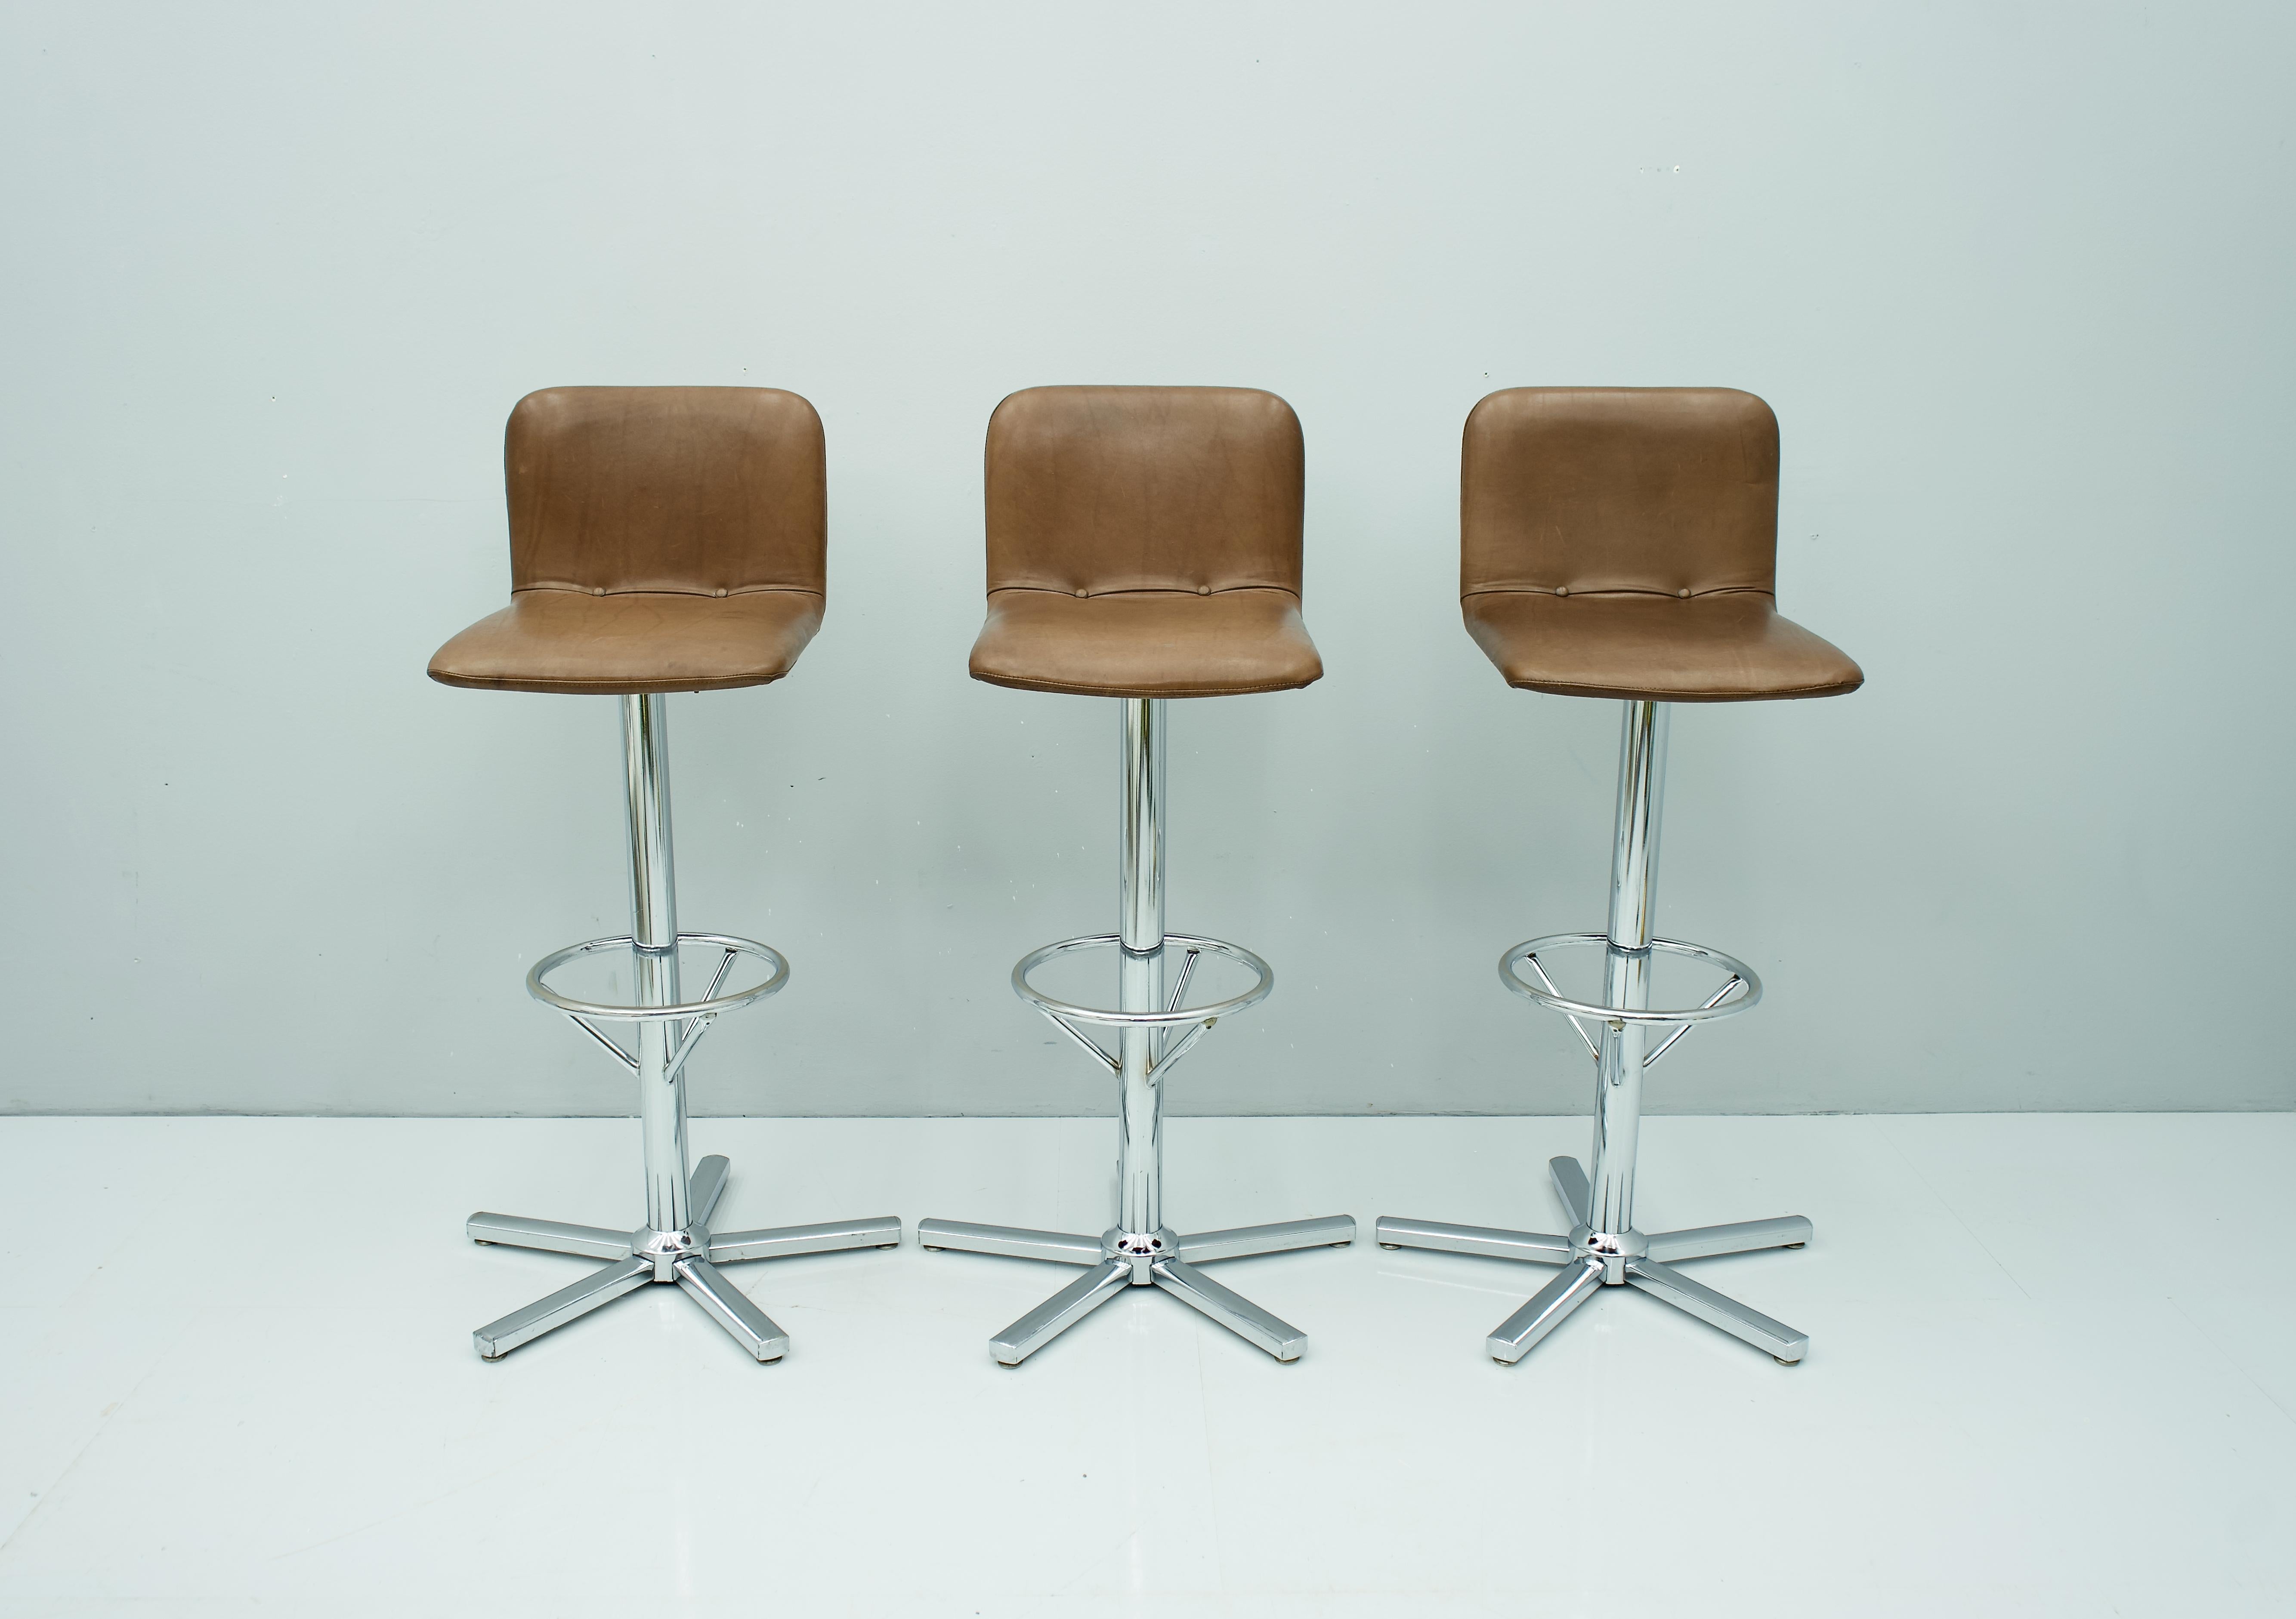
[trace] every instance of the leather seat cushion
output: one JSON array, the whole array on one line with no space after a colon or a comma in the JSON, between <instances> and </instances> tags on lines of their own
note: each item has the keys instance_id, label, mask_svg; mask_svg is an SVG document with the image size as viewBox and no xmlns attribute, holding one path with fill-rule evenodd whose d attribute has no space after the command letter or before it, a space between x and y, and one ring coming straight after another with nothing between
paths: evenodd
<instances>
[{"instance_id":1,"label":"leather seat cushion","mask_svg":"<svg viewBox=\"0 0 2296 1619\"><path fill-rule=\"evenodd\" d=\"M971 673L983 682L1024 690L1127 698L1230 695L1296 689L1320 678L1323 665L1302 621L1298 597L1277 588L1244 588L1210 592L1128 591L1079 596L1035 589L1005 589L990 592L986 622L971 656Z\"/></svg>"},{"instance_id":2,"label":"leather seat cushion","mask_svg":"<svg viewBox=\"0 0 2296 1619\"><path fill-rule=\"evenodd\" d=\"M602 595L560 589L529 589L514 592L511 605L460 632L434 655L428 673L442 683L466 688L561 693L624 694L727 689L770 683L787 674L821 625L824 599L814 592L782 590L744 591L720 596L689 593L619 592Z\"/></svg>"},{"instance_id":3,"label":"leather seat cushion","mask_svg":"<svg viewBox=\"0 0 2296 1619\"><path fill-rule=\"evenodd\" d=\"M1734 701L1833 696L1854 691L1864 682L1860 667L1833 645L1778 614L1769 594L1730 591L1684 599L1645 593L1599 594L1502 591L1474 593L1462 600L1466 629L1512 686L1567 695L1663 701Z\"/></svg>"}]
</instances>

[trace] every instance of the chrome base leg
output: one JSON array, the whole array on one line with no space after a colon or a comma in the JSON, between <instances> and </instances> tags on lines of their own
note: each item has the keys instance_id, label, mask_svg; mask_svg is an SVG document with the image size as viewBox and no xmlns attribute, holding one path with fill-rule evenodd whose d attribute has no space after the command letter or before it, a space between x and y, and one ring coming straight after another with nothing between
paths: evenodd
<instances>
[{"instance_id":1,"label":"chrome base leg","mask_svg":"<svg viewBox=\"0 0 2296 1619\"><path fill-rule=\"evenodd\" d=\"M1318 1247L1344 1247L1351 1244L1357 1232L1352 1216L1338 1215L1322 1218L1237 1228L1180 1238L1177 1247L1180 1260L1196 1263Z\"/></svg>"},{"instance_id":2,"label":"chrome base leg","mask_svg":"<svg viewBox=\"0 0 2296 1619\"><path fill-rule=\"evenodd\" d=\"M919 1246L1091 1267L1086 1272L992 1338L989 1345L998 1363L1013 1368L1128 1286L1152 1285L1168 1292L1283 1361L1296 1361L1306 1346L1306 1335L1194 1269L1194 1263L1315 1247L1347 1247L1356 1235L1352 1216L1339 1215L1177 1237L1166 1231L1140 1236L1112 1230L1099 1238L935 1219L918 1222Z\"/></svg>"},{"instance_id":3,"label":"chrome base leg","mask_svg":"<svg viewBox=\"0 0 2296 1619\"><path fill-rule=\"evenodd\" d=\"M1579 1161L1573 1157L1561 1156L1549 1160L1550 1181L1573 1226L1589 1224L1592 1188Z\"/></svg>"},{"instance_id":4,"label":"chrome base leg","mask_svg":"<svg viewBox=\"0 0 2296 1619\"><path fill-rule=\"evenodd\" d=\"M1650 1259L1666 1263L1777 1247L1800 1247L1813 1235L1812 1222L1803 1216L1784 1216L1654 1234L1648 1238Z\"/></svg>"},{"instance_id":5,"label":"chrome base leg","mask_svg":"<svg viewBox=\"0 0 2296 1619\"><path fill-rule=\"evenodd\" d=\"M466 1235L480 1245L509 1246L604 1259L627 1258L632 1251L630 1232L482 1212L473 1214L466 1223Z\"/></svg>"},{"instance_id":6,"label":"chrome base leg","mask_svg":"<svg viewBox=\"0 0 2296 1619\"><path fill-rule=\"evenodd\" d=\"M1307 1344L1306 1335L1177 1258L1160 1262L1152 1266L1153 1284L1238 1334L1283 1362L1298 1361Z\"/></svg>"},{"instance_id":7,"label":"chrome base leg","mask_svg":"<svg viewBox=\"0 0 2296 1619\"><path fill-rule=\"evenodd\" d=\"M959 1222L928 1219L920 1222L917 1229L919 1246L928 1251L948 1249L1082 1265L1098 1265L1108 1256L1097 1238Z\"/></svg>"},{"instance_id":8,"label":"chrome base leg","mask_svg":"<svg viewBox=\"0 0 2296 1619\"><path fill-rule=\"evenodd\" d=\"M1111 1260L1088 1271L992 1338L989 1345L997 1362L1007 1367L1017 1367L1029 1355L1130 1286L1130 1263Z\"/></svg>"},{"instance_id":9,"label":"chrome base leg","mask_svg":"<svg viewBox=\"0 0 2296 1619\"><path fill-rule=\"evenodd\" d=\"M1600 1263L1583 1262L1558 1274L1488 1337L1488 1353L1499 1362L1512 1365L1603 1286L1603 1270Z\"/></svg>"},{"instance_id":10,"label":"chrome base leg","mask_svg":"<svg viewBox=\"0 0 2296 1619\"><path fill-rule=\"evenodd\" d=\"M521 1345L621 1296L652 1279L652 1260L628 1258L603 1268L473 1333L474 1346L484 1360L497 1360Z\"/></svg>"},{"instance_id":11,"label":"chrome base leg","mask_svg":"<svg viewBox=\"0 0 2296 1619\"><path fill-rule=\"evenodd\" d=\"M1379 1245L1390 1249L1410 1247L1558 1265L1570 1263L1574 1256L1571 1242L1568 1237L1382 1216L1374 1224Z\"/></svg>"},{"instance_id":12,"label":"chrome base leg","mask_svg":"<svg viewBox=\"0 0 2296 1619\"><path fill-rule=\"evenodd\" d=\"M675 1267L678 1283L759 1362L779 1359L788 1350L788 1336L707 1260L693 1259L682 1262Z\"/></svg>"},{"instance_id":13,"label":"chrome base leg","mask_svg":"<svg viewBox=\"0 0 2296 1619\"><path fill-rule=\"evenodd\" d=\"M683 1232L660 1233L644 1228L628 1232L487 1213L473 1214L465 1229L474 1241L611 1259L617 1262L474 1333L478 1353L489 1361L651 1281L675 1282L685 1289L760 1363L780 1358L788 1349L788 1336L714 1266L718 1263L869 1247L897 1247L901 1239L900 1222L893 1216L713 1235L706 1224L726 1185L730 1164L722 1155L709 1155L696 1166L688 1181L689 1227Z\"/></svg>"},{"instance_id":14,"label":"chrome base leg","mask_svg":"<svg viewBox=\"0 0 2296 1619\"><path fill-rule=\"evenodd\" d=\"M1549 1161L1550 1179L1574 1229L1565 1237L1382 1216L1374 1227L1382 1247L1420 1248L1572 1267L1549 1283L1488 1337L1488 1352L1500 1362L1513 1364L1603 1285L1635 1287L1771 1353L1783 1364L1797 1364L1807 1353L1808 1337L1675 1271L1669 1263L1774 1247L1800 1247L1812 1238L1814 1227L1805 1216L1786 1216L1654 1234L1592 1232L1585 1224L1592 1190L1578 1159L1560 1156Z\"/></svg>"},{"instance_id":15,"label":"chrome base leg","mask_svg":"<svg viewBox=\"0 0 2296 1619\"><path fill-rule=\"evenodd\" d=\"M709 1235L707 1258L713 1263L728 1263L868 1247L898 1247L902 1228L898 1216L889 1215L860 1220L756 1230Z\"/></svg>"},{"instance_id":16,"label":"chrome base leg","mask_svg":"<svg viewBox=\"0 0 2296 1619\"><path fill-rule=\"evenodd\" d=\"M1681 1310L1773 1354L1783 1364L1799 1363L1808 1351L1808 1336L1710 1288L1667 1265L1646 1258L1628 1262L1627 1284L1661 1299Z\"/></svg>"},{"instance_id":17,"label":"chrome base leg","mask_svg":"<svg viewBox=\"0 0 2296 1619\"><path fill-rule=\"evenodd\" d=\"M691 1221L706 1226L727 1183L730 1164L726 1156L714 1154L704 1157L689 1177L688 1203Z\"/></svg>"}]
</instances>

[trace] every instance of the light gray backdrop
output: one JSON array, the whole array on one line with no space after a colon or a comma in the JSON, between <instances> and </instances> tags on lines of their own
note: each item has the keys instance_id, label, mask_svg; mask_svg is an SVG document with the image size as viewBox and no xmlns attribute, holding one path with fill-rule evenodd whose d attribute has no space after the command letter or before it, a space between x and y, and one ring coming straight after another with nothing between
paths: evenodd
<instances>
[{"instance_id":1,"label":"light gray backdrop","mask_svg":"<svg viewBox=\"0 0 2296 1619\"><path fill-rule=\"evenodd\" d=\"M1309 446L1307 614L1330 675L1305 693L1175 705L1172 924L1262 950L1280 985L1174 1077L1176 1111L1571 1111L1588 1070L1567 1026L1500 991L1497 953L1531 934L1599 924L1616 749L1612 707L1508 691L1460 630L1455 596L1458 429L1480 395L1519 383L1735 384L1767 397L1784 427L1782 605L1864 662L1868 689L1845 700L1678 710L1660 925L1746 956L1770 981L1761 1010L1693 1038L1653 1078L1652 1106L1672 1110L2287 1108L2296 1097L2286 1027L2291 557L2291 10L2284 5L1046 5L471 4L16 7L4 26L0 518L6 539L6 1109L541 1114L627 1111L627 1081L520 986L537 953L626 925L612 702L447 691L422 675L434 645L505 598L499 431L522 392L558 383L763 383L805 393L827 424L832 535L827 627L786 683L672 701L685 921L768 938L795 959L785 994L720 1026L695 1063L696 1108L741 1114L1063 1113L1102 1110L1104 1084L1005 988L1025 948L1113 924L1114 705L988 689L964 675L980 611L981 429L1006 391L1062 380L1261 385L1294 403Z\"/></svg>"}]
</instances>

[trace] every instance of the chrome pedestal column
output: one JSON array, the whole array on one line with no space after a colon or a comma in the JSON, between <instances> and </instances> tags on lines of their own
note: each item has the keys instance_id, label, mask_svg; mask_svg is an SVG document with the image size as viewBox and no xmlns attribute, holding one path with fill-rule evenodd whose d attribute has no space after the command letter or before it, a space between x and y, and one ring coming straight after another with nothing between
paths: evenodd
<instances>
[{"instance_id":1,"label":"chrome pedestal column","mask_svg":"<svg viewBox=\"0 0 2296 1619\"><path fill-rule=\"evenodd\" d=\"M719 1233L709 1224L726 1182L728 1159L712 1154L688 1173L684 1064L715 1017L769 996L787 982L787 963L770 946L726 936L678 933L676 917L664 695L622 699L633 930L631 936L589 941L545 956L529 975L529 992L565 1013L636 1075L639 1086L647 1222L629 1232L481 1212L469 1217L466 1232L476 1243L532 1248L607 1260L606 1267L473 1333L480 1356L491 1361L649 1282L678 1284L761 1363L779 1358L788 1348L787 1335L715 1267L719 1263L858 1247L898 1246L900 1222L891 1215L849 1222ZM619 950L631 953L636 1004L627 1006L575 1001L549 988L545 975L576 955ZM680 1002L680 944L705 944L723 952L708 993L700 1002ZM737 957L767 962L772 974L758 986L718 994ZM635 1025L635 1058L598 1026L607 1021Z\"/></svg>"},{"instance_id":2,"label":"chrome pedestal column","mask_svg":"<svg viewBox=\"0 0 2296 1619\"><path fill-rule=\"evenodd\" d=\"M1013 970L1014 989L1117 1076L1118 1085L1117 1223L1097 1238L941 1220L921 1221L920 1245L1083 1266L1085 1273L990 1340L998 1362L1012 1368L1128 1287L1159 1287L1283 1361L1298 1359L1307 1336L1195 1269L1211 1261L1322 1246L1347 1246L1356 1235L1353 1218L1346 1214L1180 1237L1165 1226L1160 1206L1162 1079L1218 1018L1258 1002L1272 989L1273 971L1253 953L1221 941L1167 934L1164 928L1165 705L1164 699L1121 699L1123 781L1119 934L1070 939L1029 953ZM1054 955L1083 949L1113 949L1118 954L1119 1007L1111 1011L1057 1002L1031 986L1028 974ZM1253 990L1222 1002L1184 1010L1180 1004L1198 959L1209 953L1237 960L1259 975ZM1113 1026L1117 1033L1113 1055L1079 1026ZM1181 952L1179 969L1167 994L1167 957Z\"/></svg>"},{"instance_id":3,"label":"chrome pedestal column","mask_svg":"<svg viewBox=\"0 0 2296 1619\"><path fill-rule=\"evenodd\" d=\"M1760 997L1759 981L1749 968L1716 950L1655 937L1652 931L1668 716L1662 703L1625 703L1608 929L1603 933L1549 936L1513 948L1501 959L1501 976L1511 989L1571 1017L1595 1059L1596 1083L1590 1172L1570 1157L1550 1160L1550 1181L1572 1228L1563 1236L1382 1217L1375 1228L1382 1247L1433 1249L1561 1266L1562 1271L1488 1336L1488 1351L1503 1364L1515 1362L1603 1286L1633 1286L1769 1353L1782 1363L1797 1363L1807 1352L1808 1336L1702 1285L1669 1263L1772 1247L1800 1247L1813 1234L1809 1220L1794 1215L1648 1235L1633 1226L1635 1171L1643 1073L1696 1024L1745 1010ZM1661 1010L1650 1008L1650 970L1657 952L1702 960L1728 970L1728 982L1700 1007ZM1604 994L1602 1003L1575 1002L1560 994L1538 961L1542 952L1595 944L1604 949ZM1535 987L1514 971L1519 961L1538 975Z\"/></svg>"}]
</instances>

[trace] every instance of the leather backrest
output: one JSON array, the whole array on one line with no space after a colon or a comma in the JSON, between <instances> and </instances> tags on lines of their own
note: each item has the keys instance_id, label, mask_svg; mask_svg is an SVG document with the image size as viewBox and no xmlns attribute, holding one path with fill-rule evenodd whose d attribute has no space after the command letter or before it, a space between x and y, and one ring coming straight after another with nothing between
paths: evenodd
<instances>
[{"instance_id":1,"label":"leather backrest","mask_svg":"<svg viewBox=\"0 0 2296 1619\"><path fill-rule=\"evenodd\" d=\"M988 589L1039 588L1072 593L1152 590L1213 591L1255 586L1300 592L1305 453L1298 419L1285 401L1262 390L1227 388L1046 387L1013 393L997 407L988 429L985 473Z\"/></svg>"},{"instance_id":2,"label":"leather backrest","mask_svg":"<svg viewBox=\"0 0 2296 1619\"><path fill-rule=\"evenodd\" d=\"M538 588L721 594L763 589L825 590L825 461L822 424L809 402L779 389L702 387L571 387L542 389L521 399L508 420L504 452L514 590Z\"/></svg>"},{"instance_id":3,"label":"leather backrest","mask_svg":"<svg viewBox=\"0 0 2296 1619\"><path fill-rule=\"evenodd\" d=\"M1735 591L1774 592L1779 454L1777 423L1767 404L1751 394L1727 388L1521 388L1492 393L1475 407L1465 426L1462 469L1462 594L1495 591L1698 594Z\"/></svg>"}]
</instances>

